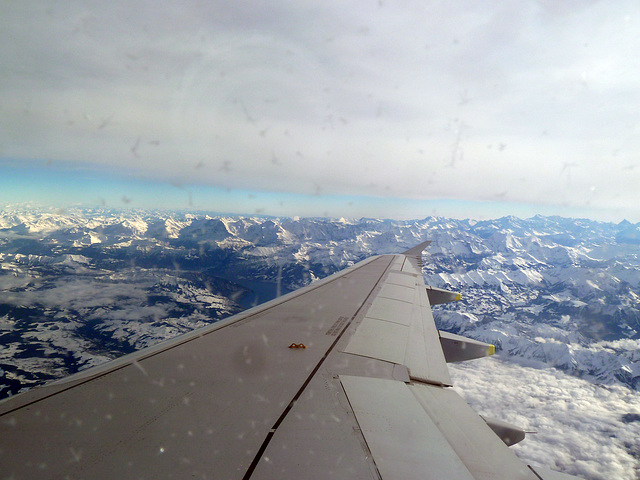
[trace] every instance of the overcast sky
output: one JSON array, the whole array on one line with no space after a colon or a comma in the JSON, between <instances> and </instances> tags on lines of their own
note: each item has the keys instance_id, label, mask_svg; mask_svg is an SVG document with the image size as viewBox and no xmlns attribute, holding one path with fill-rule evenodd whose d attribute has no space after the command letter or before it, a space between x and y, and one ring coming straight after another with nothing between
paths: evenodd
<instances>
[{"instance_id":1,"label":"overcast sky","mask_svg":"<svg viewBox=\"0 0 640 480\"><path fill-rule=\"evenodd\" d=\"M433 214L481 218L512 214L528 216L538 213L640 222L640 3L628 1L348 1L120 2L0 2L0 200L213 209L241 213L417 218Z\"/></svg>"}]
</instances>

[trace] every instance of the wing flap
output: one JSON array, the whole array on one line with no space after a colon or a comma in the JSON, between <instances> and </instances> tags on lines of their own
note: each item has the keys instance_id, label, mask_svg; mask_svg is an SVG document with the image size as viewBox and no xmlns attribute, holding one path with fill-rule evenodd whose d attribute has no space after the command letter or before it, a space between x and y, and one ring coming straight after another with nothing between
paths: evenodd
<instances>
[{"instance_id":1,"label":"wing flap","mask_svg":"<svg viewBox=\"0 0 640 480\"><path fill-rule=\"evenodd\" d=\"M429 479L473 480L474 478L444 437L432 419L424 410L408 388L405 383L391 380L341 375L340 380L353 410L362 433L372 454L374 461L383 480L400 478L420 480Z\"/></svg>"},{"instance_id":2,"label":"wing flap","mask_svg":"<svg viewBox=\"0 0 640 480\"><path fill-rule=\"evenodd\" d=\"M517 480L538 480L531 470L517 458L491 430L484 421L452 390L432 385L412 384L386 379L340 375L340 380L375 463L383 480L394 478L499 480L506 478Z\"/></svg>"}]
</instances>

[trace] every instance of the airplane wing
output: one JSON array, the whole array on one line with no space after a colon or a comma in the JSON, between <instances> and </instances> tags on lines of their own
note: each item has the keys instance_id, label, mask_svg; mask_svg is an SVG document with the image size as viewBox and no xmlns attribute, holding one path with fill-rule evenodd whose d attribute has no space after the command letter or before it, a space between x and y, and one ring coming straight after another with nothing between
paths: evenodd
<instances>
[{"instance_id":1,"label":"airplane wing","mask_svg":"<svg viewBox=\"0 0 640 480\"><path fill-rule=\"evenodd\" d=\"M456 299L454 293L425 287L421 269L421 252L428 242L401 254L373 257L321 281L220 322L53 383L10 398L0 404L0 477L16 479L156 479L160 478L227 479L319 478L382 479L505 479L556 480L573 477L525 465L506 447L524 437L524 432L506 423L480 417L452 389L446 363L492 354L494 346L437 331L429 304Z\"/></svg>"}]
</instances>

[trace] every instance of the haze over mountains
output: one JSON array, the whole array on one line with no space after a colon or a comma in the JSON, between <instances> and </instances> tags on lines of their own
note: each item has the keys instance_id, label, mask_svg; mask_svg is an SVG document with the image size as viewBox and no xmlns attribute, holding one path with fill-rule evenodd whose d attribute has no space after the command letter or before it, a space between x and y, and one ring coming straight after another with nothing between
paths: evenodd
<instances>
[{"instance_id":1,"label":"haze over mountains","mask_svg":"<svg viewBox=\"0 0 640 480\"><path fill-rule=\"evenodd\" d=\"M640 225L536 216L527 220L510 217L481 222L430 217L415 221L225 217L157 211L71 210L60 212L6 206L0 214L0 398L215 321L277 295L312 282L374 254L401 252L427 239L433 240L423 259L426 284L462 292L461 302L433 307L438 327L495 344L499 351L497 358L452 367L455 383L475 409L489 408L506 420L505 413L526 406L532 392L517 400L516 379L510 381L511 406L481 390L496 388L500 372L536 378L534 384L557 383L581 396L587 391L607 392L608 409L588 422L592 431L587 435L581 426L569 426L582 436L563 438L556 437L524 442L518 453L543 464L549 455L549 442L555 444L555 466L589 478L605 478L614 470L616 478L632 478L638 467L640 407L636 397L640 384ZM572 407L571 398L541 392L543 405L564 397L564 406L577 413L598 408L592 397L582 399L592 407ZM544 430L533 411L516 413L514 423L528 423L529 429ZM607 459L592 459L602 448L597 439L608 431ZM558 423L546 429L556 435ZM479 387L488 376L492 383Z\"/></svg>"}]
</instances>

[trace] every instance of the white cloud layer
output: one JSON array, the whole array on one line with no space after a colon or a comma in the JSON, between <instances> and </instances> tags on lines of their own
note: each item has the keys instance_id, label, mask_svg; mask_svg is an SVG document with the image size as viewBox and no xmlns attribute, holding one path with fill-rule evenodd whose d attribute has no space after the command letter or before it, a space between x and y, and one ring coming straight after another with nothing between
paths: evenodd
<instances>
[{"instance_id":1,"label":"white cloud layer","mask_svg":"<svg viewBox=\"0 0 640 480\"><path fill-rule=\"evenodd\" d=\"M367 2L154 2L137 0L125 3L49 2L11 2L4 5L0 25L0 159L73 161L181 184L198 184L283 192L502 201L593 208L640 220L638 184L640 143L637 117L640 77L640 6L634 2L406 2L384 0Z\"/></svg>"},{"instance_id":2,"label":"white cloud layer","mask_svg":"<svg viewBox=\"0 0 640 480\"><path fill-rule=\"evenodd\" d=\"M576 475L587 480L602 480L606 479L635 480L640 472L640 399L637 392L622 386L594 384L553 369L540 369L529 366L523 361L521 365L514 362L514 356L504 360L499 356L458 364L449 364L455 388L478 413L512 423L537 434L528 434L524 441L512 448L523 461Z\"/></svg>"}]
</instances>

